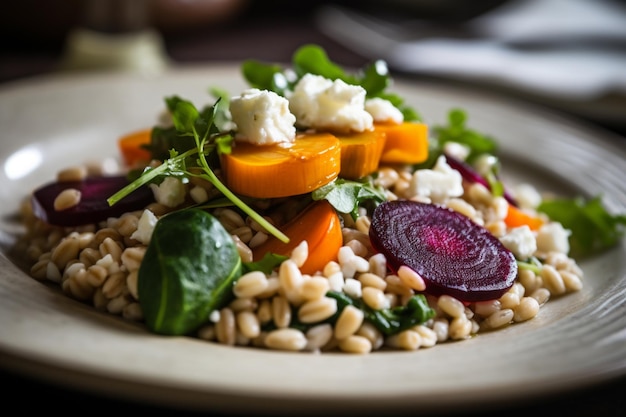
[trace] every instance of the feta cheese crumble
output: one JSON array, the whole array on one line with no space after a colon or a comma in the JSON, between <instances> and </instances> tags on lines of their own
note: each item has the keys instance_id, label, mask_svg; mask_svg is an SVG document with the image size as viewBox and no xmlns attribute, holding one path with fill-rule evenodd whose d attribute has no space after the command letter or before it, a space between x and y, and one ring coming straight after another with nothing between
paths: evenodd
<instances>
[{"instance_id":1,"label":"feta cheese crumble","mask_svg":"<svg viewBox=\"0 0 626 417\"><path fill-rule=\"evenodd\" d=\"M296 125L303 128L307 128L345 132L353 131L360 132L373 129L373 116L365 110L366 90L360 86L348 84L339 79L334 81L315 74L306 74L297 83L289 99L289 105L291 110L296 117Z\"/></svg>"},{"instance_id":2,"label":"feta cheese crumble","mask_svg":"<svg viewBox=\"0 0 626 417\"><path fill-rule=\"evenodd\" d=\"M399 124L404 121L404 117L401 111L397 108L388 100L376 97L378 98L367 99L365 102L365 110L372 115L374 122L385 123L392 123Z\"/></svg>"},{"instance_id":3,"label":"feta cheese crumble","mask_svg":"<svg viewBox=\"0 0 626 417\"><path fill-rule=\"evenodd\" d=\"M569 236L571 235L571 231L563 227L561 223L554 222L543 225L537 232L536 238L538 250L545 253L553 252L568 253L570 249L569 242Z\"/></svg>"},{"instance_id":4,"label":"feta cheese crumble","mask_svg":"<svg viewBox=\"0 0 626 417\"><path fill-rule=\"evenodd\" d=\"M133 239L137 240L143 244L148 245L151 239L152 233L157 222L157 217L149 210L145 209L142 214L138 221L137 230L132 233L130 237Z\"/></svg>"},{"instance_id":5,"label":"feta cheese crumble","mask_svg":"<svg viewBox=\"0 0 626 417\"><path fill-rule=\"evenodd\" d=\"M433 169L422 169L415 171L411 178L408 191L411 197L417 197L430 198L433 203L440 203L444 201L448 198L461 196L464 192L461 174L449 166L444 155L438 157L437 161Z\"/></svg>"},{"instance_id":6,"label":"feta cheese crumble","mask_svg":"<svg viewBox=\"0 0 626 417\"><path fill-rule=\"evenodd\" d=\"M155 184L150 184L150 187L157 202L166 206L167 207L175 207L185 202L186 188L182 181L177 178L168 176L159 185Z\"/></svg>"},{"instance_id":7,"label":"feta cheese crumble","mask_svg":"<svg viewBox=\"0 0 626 417\"><path fill-rule=\"evenodd\" d=\"M542 200L542 196L534 186L526 183L522 183L514 186L513 191L516 200L519 206L524 208L528 208L535 209L541 204Z\"/></svg>"},{"instance_id":8,"label":"feta cheese crumble","mask_svg":"<svg viewBox=\"0 0 626 417\"><path fill-rule=\"evenodd\" d=\"M519 227L514 228L508 233L500 238L501 243L514 254L517 259L526 259L533 255L537 249L537 242L534 234L527 224Z\"/></svg>"},{"instance_id":9,"label":"feta cheese crumble","mask_svg":"<svg viewBox=\"0 0 626 417\"><path fill-rule=\"evenodd\" d=\"M233 121L237 127L237 132L234 140L260 145L268 145L286 142L294 142L296 134L295 123L297 118L290 112L288 100L274 92L252 88L244 91L238 96L232 98L229 107Z\"/></svg>"}]
</instances>

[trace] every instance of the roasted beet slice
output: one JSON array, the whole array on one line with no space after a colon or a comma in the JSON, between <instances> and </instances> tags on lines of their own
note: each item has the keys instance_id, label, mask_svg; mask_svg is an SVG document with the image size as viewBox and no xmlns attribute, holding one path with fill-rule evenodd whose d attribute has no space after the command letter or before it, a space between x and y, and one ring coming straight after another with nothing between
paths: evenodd
<instances>
[{"instance_id":1,"label":"roasted beet slice","mask_svg":"<svg viewBox=\"0 0 626 417\"><path fill-rule=\"evenodd\" d=\"M446 161L450 167L458 171L461 175L464 180L470 183L477 183L481 184L487 188L487 189L491 190L491 186L486 179L482 176L471 166L465 162L461 160L449 155L445 155ZM518 205L514 197L505 189L503 196L509 203L515 206Z\"/></svg>"},{"instance_id":2,"label":"roasted beet slice","mask_svg":"<svg viewBox=\"0 0 626 417\"><path fill-rule=\"evenodd\" d=\"M35 216L49 224L61 226L75 226L94 223L104 220L109 217L117 217L124 213L144 208L154 200L152 191L146 186L141 187L111 207L106 200L129 183L125 176L112 176L110 177L91 177L81 181L56 182L47 184L37 189L32 195L32 205ZM58 211L54 209L54 202L59 193L67 189L75 189L81 192L80 204L64 210Z\"/></svg>"},{"instance_id":3,"label":"roasted beet slice","mask_svg":"<svg viewBox=\"0 0 626 417\"><path fill-rule=\"evenodd\" d=\"M391 201L380 204L373 213L369 235L373 248L386 256L388 265L395 272L404 264L417 272L426 283L426 293L439 296L446 294L467 302L490 300L499 298L513 285L517 272L517 265L513 254L495 237L488 230L461 214L442 206L409 201Z\"/></svg>"}]
</instances>

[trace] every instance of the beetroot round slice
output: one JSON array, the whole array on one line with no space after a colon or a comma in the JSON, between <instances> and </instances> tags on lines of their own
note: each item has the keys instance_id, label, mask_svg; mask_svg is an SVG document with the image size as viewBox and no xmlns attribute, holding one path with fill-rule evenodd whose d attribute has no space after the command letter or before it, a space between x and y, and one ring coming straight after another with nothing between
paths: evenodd
<instances>
[{"instance_id":1,"label":"beetroot round slice","mask_svg":"<svg viewBox=\"0 0 626 417\"><path fill-rule=\"evenodd\" d=\"M50 224L60 226L75 226L96 223L111 217L117 217L126 212L142 209L154 201L153 193L149 188L144 186L139 188L112 206L108 204L107 199L129 183L125 176L113 176L111 177L91 177L81 181L71 181L50 183L39 188L32 194L32 204L34 215L40 219ZM81 191L81 199L78 205L58 212L54 207L54 201L61 191L72 188Z\"/></svg>"},{"instance_id":2,"label":"beetroot round slice","mask_svg":"<svg viewBox=\"0 0 626 417\"><path fill-rule=\"evenodd\" d=\"M403 264L409 267L422 277L426 284L425 292L437 296L446 294L467 302L482 301L500 298L513 285L517 272L517 265L514 255L495 237L485 228L475 223L465 216L446 207L410 201L391 201L380 204L373 213L369 234L373 249L386 255L388 266L396 272Z\"/></svg>"}]
</instances>

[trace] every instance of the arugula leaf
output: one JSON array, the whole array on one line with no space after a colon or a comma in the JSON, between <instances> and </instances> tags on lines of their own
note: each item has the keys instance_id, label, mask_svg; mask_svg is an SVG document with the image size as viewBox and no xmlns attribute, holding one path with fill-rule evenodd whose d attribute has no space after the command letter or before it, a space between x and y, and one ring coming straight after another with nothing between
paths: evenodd
<instances>
[{"instance_id":1,"label":"arugula leaf","mask_svg":"<svg viewBox=\"0 0 626 417\"><path fill-rule=\"evenodd\" d=\"M600 195L589 200L579 197L573 199L561 198L545 200L540 204L537 210L546 214L554 221L560 222L564 228L572 232L569 238L570 246L570 253L575 257L588 256L602 251L616 245L624 235L626 226L626 214L614 215L610 214L602 204Z\"/></svg>"},{"instance_id":2,"label":"arugula leaf","mask_svg":"<svg viewBox=\"0 0 626 417\"><path fill-rule=\"evenodd\" d=\"M255 262L244 262L243 265L244 273L252 271L261 271L268 275L285 260L289 259L288 256L271 253L266 253L263 258L259 261Z\"/></svg>"},{"instance_id":3,"label":"arugula leaf","mask_svg":"<svg viewBox=\"0 0 626 417\"><path fill-rule=\"evenodd\" d=\"M342 213L350 214L353 219L358 218L358 210L360 205L368 200L377 204L387 200L382 188L378 188L374 187L370 180L364 178L363 182L353 181L339 178L313 191L312 196L313 200L319 200L326 199L338 211Z\"/></svg>"},{"instance_id":4,"label":"arugula leaf","mask_svg":"<svg viewBox=\"0 0 626 417\"><path fill-rule=\"evenodd\" d=\"M437 153L440 155L446 142L456 142L465 145L470 149L470 153L467 159L470 163L478 156L485 153L492 154L496 154L497 150L497 145L495 140L489 136L469 128L466 123L468 118L465 111L456 107L448 112L448 125L439 125L433 126L433 133L436 138Z\"/></svg>"},{"instance_id":5,"label":"arugula leaf","mask_svg":"<svg viewBox=\"0 0 626 417\"><path fill-rule=\"evenodd\" d=\"M175 127L163 127L155 126L152 130L150 143L145 147L151 154L152 159L161 160L166 160L169 156L170 150L175 150L180 153L196 148L196 145L193 137L186 137L180 136Z\"/></svg>"},{"instance_id":6,"label":"arugula leaf","mask_svg":"<svg viewBox=\"0 0 626 417\"><path fill-rule=\"evenodd\" d=\"M342 67L336 64L329 59L324 49L316 45L310 44L301 47L296 50L292 57L292 62L294 70L299 78L308 73L319 75L332 80L340 79L348 83L354 83L355 80L344 71Z\"/></svg>"}]
</instances>

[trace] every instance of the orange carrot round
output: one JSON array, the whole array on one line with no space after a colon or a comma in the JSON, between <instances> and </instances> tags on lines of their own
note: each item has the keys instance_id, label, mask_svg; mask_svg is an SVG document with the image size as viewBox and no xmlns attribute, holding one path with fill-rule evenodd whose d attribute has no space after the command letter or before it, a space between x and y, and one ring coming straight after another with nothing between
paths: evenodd
<instances>
[{"instance_id":1,"label":"orange carrot round","mask_svg":"<svg viewBox=\"0 0 626 417\"><path fill-rule=\"evenodd\" d=\"M234 192L246 196L258 198L270 198L291 196L307 193L329 183L339 175L341 160L341 148L339 139L330 134L324 133L298 135L294 142L281 144L263 146L246 143L235 143L230 154L222 154L221 159L221 164L225 179L226 186Z\"/></svg>"},{"instance_id":2,"label":"orange carrot round","mask_svg":"<svg viewBox=\"0 0 626 417\"><path fill-rule=\"evenodd\" d=\"M428 156L428 125L423 123L411 122L404 122L399 124L383 123L375 123L374 130L385 133L386 137L385 145L380 160L382 163L401 164L412 164L424 162Z\"/></svg>"},{"instance_id":3,"label":"orange carrot round","mask_svg":"<svg viewBox=\"0 0 626 417\"><path fill-rule=\"evenodd\" d=\"M510 204L508 206L507 214L504 220L506 225L511 228L518 227L525 225L528 225L531 230L537 230L545 223L540 217L529 214L514 206Z\"/></svg>"},{"instance_id":4,"label":"orange carrot round","mask_svg":"<svg viewBox=\"0 0 626 417\"><path fill-rule=\"evenodd\" d=\"M328 262L336 260L338 251L343 244L343 240L340 220L334 208L325 200L320 200L312 203L301 213L280 229L290 238L289 243L284 243L271 236L266 242L253 249L253 261L260 261L266 253L272 253L289 256L292 250L304 240L307 240L309 255L304 265L299 269L306 274L312 274L323 269Z\"/></svg>"},{"instance_id":5,"label":"orange carrot round","mask_svg":"<svg viewBox=\"0 0 626 417\"><path fill-rule=\"evenodd\" d=\"M381 131L367 131L343 135L337 135L341 143L341 166L340 177L348 179L359 179L377 170L380 160L385 142L385 133Z\"/></svg>"},{"instance_id":6,"label":"orange carrot round","mask_svg":"<svg viewBox=\"0 0 626 417\"><path fill-rule=\"evenodd\" d=\"M126 134L118 139L118 146L123 162L128 166L134 166L140 163L146 163L150 161L151 157L151 153L141 145L146 145L150 143L151 139L151 133L152 129L144 129L142 130L136 131Z\"/></svg>"}]
</instances>

